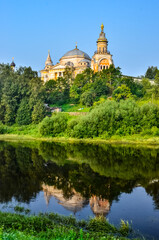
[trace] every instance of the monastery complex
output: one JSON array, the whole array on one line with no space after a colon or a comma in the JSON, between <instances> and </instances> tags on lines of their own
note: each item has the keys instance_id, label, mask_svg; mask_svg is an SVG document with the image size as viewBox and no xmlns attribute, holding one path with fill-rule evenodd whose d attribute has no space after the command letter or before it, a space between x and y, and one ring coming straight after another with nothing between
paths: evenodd
<instances>
[{"instance_id":1,"label":"monastery complex","mask_svg":"<svg viewBox=\"0 0 159 240\"><path fill-rule=\"evenodd\" d=\"M74 72L74 77L78 74L83 72L86 68L90 68L91 67L94 71L95 72L101 71L103 69L107 69L112 64L113 64L112 56L108 50L107 51L108 42L105 36L104 30L104 26L102 23L101 27L101 31L99 35L99 37L97 41L97 49L91 59L88 54L78 49L76 44L76 48L66 53L60 58L59 62L55 65L53 64L49 51L47 58L45 62L45 67L44 69L40 71L42 80L45 82L51 79L55 79L55 80L59 77L63 77L64 71L67 66L73 68Z\"/></svg>"}]
</instances>

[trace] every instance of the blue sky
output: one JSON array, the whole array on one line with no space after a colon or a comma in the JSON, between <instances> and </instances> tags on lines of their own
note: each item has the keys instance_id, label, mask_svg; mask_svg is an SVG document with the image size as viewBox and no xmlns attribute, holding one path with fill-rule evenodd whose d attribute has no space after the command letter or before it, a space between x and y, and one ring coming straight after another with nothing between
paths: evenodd
<instances>
[{"instance_id":1,"label":"blue sky","mask_svg":"<svg viewBox=\"0 0 159 240\"><path fill-rule=\"evenodd\" d=\"M54 65L68 50L74 49L76 40L78 43L78 48L88 53L91 58L96 48L96 41L99 35L101 22L105 26L104 31L109 42L108 46L108 50L112 53L115 66L120 66L123 74L135 76L143 75L148 66L159 66L159 0L79 0L27 0L0 0L0 26L1 31L0 38L0 63L10 63L13 56L17 66L29 66L38 71L43 69L47 54L49 48Z\"/></svg>"}]
</instances>

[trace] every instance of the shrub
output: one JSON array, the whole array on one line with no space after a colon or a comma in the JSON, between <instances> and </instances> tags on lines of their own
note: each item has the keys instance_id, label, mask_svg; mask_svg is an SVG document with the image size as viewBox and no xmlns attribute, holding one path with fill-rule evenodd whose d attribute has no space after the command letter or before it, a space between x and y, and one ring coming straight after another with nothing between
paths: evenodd
<instances>
[{"instance_id":1,"label":"shrub","mask_svg":"<svg viewBox=\"0 0 159 240\"><path fill-rule=\"evenodd\" d=\"M80 119L73 119L69 121L67 127L67 133L69 136L73 136L74 127L78 124L79 120Z\"/></svg>"},{"instance_id":2,"label":"shrub","mask_svg":"<svg viewBox=\"0 0 159 240\"><path fill-rule=\"evenodd\" d=\"M67 115L63 114L64 113L60 113L56 114L53 114L52 117L48 118L50 117L45 117L41 123L40 123L39 127L39 131L42 136L50 136L54 137L59 135L61 133L65 131L67 127L67 123L68 119Z\"/></svg>"},{"instance_id":3,"label":"shrub","mask_svg":"<svg viewBox=\"0 0 159 240\"><path fill-rule=\"evenodd\" d=\"M0 123L0 134L3 134L8 133L8 127L6 126L1 122Z\"/></svg>"},{"instance_id":4,"label":"shrub","mask_svg":"<svg viewBox=\"0 0 159 240\"><path fill-rule=\"evenodd\" d=\"M87 115L83 117L79 120L78 124L75 125L73 129L74 129L73 134L72 132L73 137L82 138L90 138L102 136L105 132L107 136L118 135L122 136L132 134L139 133L145 129L150 129L150 131L152 127L159 127L159 108L155 105L151 104L147 104L141 107L137 105L135 101L131 100L121 100L120 102L110 101L109 100L97 106ZM156 130L154 130L153 134L158 134Z\"/></svg>"}]
</instances>

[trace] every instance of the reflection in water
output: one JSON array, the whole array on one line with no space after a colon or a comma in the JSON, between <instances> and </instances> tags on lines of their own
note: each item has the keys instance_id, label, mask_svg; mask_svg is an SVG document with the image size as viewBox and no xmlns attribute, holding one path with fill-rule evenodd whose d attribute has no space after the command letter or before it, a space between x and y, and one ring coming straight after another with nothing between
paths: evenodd
<instances>
[{"instance_id":1,"label":"reflection in water","mask_svg":"<svg viewBox=\"0 0 159 240\"><path fill-rule=\"evenodd\" d=\"M47 206L49 203L50 199L52 196L56 198L57 199L59 204L61 205L66 209L74 213L74 214L82 209L88 202L85 198L81 196L81 194L76 192L74 189L73 194L70 198L65 198L63 194L63 191L54 187L55 186L49 186L44 184L43 183L42 188L44 192L44 196L46 201Z\"/></svg>"},{"instance_id":2,"label":"reflection in water","mask_svg":"<svg viewBox=\"0 0 159 240\"><path fill-rule=\"evenodd\" d=\"M131 194L137 186L142 186L146 191L148 195L152 197L156 212L159 208L159 149L124 146L115 146L103 144L99 145L83 144L67 144L39 142L24 143L22 144L14 142L10 143L4 142L0 142L0 204L11 202L13 198L17 201L23 203L30 203L32 199L38 200L38 194L43 190L46 203L49 204L51 197L55 198L60 206L74 214L78 212L82 213L83 209L89 208L96 216L102 215L106 216L110 214L110 210L115 202L120 202L119 200L122 193ZM39 207L39 212L42 210ZM136 214L134 210L134 215Z\"/></svg>"},{"instance_id":3,"label":"reflection in water","mask_svg":"<svg viewBox=\"0 0 159 240\"><path fill-rule=\"evenodd\" d=\"M90 199L89 203L90 203L91 208L93 212L96 216L101 216L99 215L105 216L107 215L110 209L110 204L108 200L106 199L101 199L101 198L96 196L92 196Z\"/></svg>"},{"instance_id":4,"label":"reflection in water","mask_svg":"<svg viewBox=\"0 0 159 240\"><path fill-rule=\"evenodd\" d=\"M101 216L99 215L105 216L107 215L110 209L110 204L108 200L106 199L101 199L101 198L94 195L89 199L89 201L85 198L79 193L78 194L75 190L71 191L74 193L69 198L65 198L63 194L63 191L58 189L53 186L50 186L43 184L42 187L44 193L44 197L47 205L49 204L50 200L51 197L55 197L58 201L58 203L64 207L66 209L70 211L75 215L75 213L79 211L85 206L88 204L90 204L90 206L93 212L96 216Z\"/></svg>"}]
</instances>

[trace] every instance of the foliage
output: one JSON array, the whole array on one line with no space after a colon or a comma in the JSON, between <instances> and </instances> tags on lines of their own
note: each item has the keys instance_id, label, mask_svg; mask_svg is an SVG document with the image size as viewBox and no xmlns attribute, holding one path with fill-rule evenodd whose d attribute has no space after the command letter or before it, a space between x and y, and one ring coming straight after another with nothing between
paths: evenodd
<instances>
[{"instance_id":1,"label":"foliage","mask_svg":"<svg viewBox=\"0 0 159 240\"><path fill-rule=\"evenodd\" d=\"M54 137L61 133L65 131L67 127L67 122L68 118L66 114L60 113L56 114L53 114L52 117L49 118L49 117L44 118L42 122L40 124L39 129L39 133L43 136L50 136Z\"/></svg>"},{"instance_id":2,"label":"foliage","mask_svg":"<svg viewBox=\"0 0 159 240\"><path fill-rule=\"evenodd\" d=\"M118 104L117 102L108 100L101 104L97 106L87 115L81 118L77 125L74 126L72 133L72 137L81 138L91 138L95 137L100 136L104 133L107 132L110 136L115 134L118 135L122 135L138 133L142 131L142 129L151 128L155 126L157 127L159 126L158 122L159 118L159 109L156 105L150 104L146 104L140 107L134 101L130 100L120 101Z\"/></svg>"},{"instance_id":3,"label":"foliage","mask_svg":"<svg viewBox=\"0 0 159 240\"><path fill-rule=\"evenodd\" d=\"M119 86L118 88L114 90L113 94L113 98L117 101L121 100L122 99L124 100L128 98L131 98L132 96L130 89L130 88L123 84L124 85Z\"/></svg>"},{"instance_id":4,"label":"foliage","mask_svg":"<svg viewBox=\"0 0 159 240\"><path fill-rule=\"evenodd\" d=\"M7 239L11 240L16 239L32 240L37 239L41 240L44 239L54 239L61 240L59 239L74 240L78 239L81 240L87 240L91 239L92 240L96 239L107 240L117 240L124 239L120 233L120 230L119 230L110 224L105 220L101 220L95 219L88 222L83 223L85 224L87 230L80 228L82 222L74 220L73 223L71 217L61 217L55 214L45 215L34 216L28 217L20 215L14 214L4 213L0 213L0 224L4 226L0 231L0 237L3 239ZM116 237L113 235L117 234L120 236ZM66 220L64 225L63 220Z\"/></svg>"},{"instance_id":5,"label":"foliage","mask_svg":"<svg viewBox=\"0 0 159 240\"><path fill-rule=\"evenodd\" d=\"M80 100L81 104L86 105L84 106L89 107L93 105L94 94L95 93L91 91L87 91L85 92L81 95Z\"/></svg>"},{"instance_id":6,"label":"foliage","mask_svg":"<svg viewBox=\"0 0 159 240\"><path fill-rule=\"evenodd\" d=\"M16 121L20 125L25 124L29 124L31 121L31 113L38 100L44 102L44 88L42 82L38 76L37 72L33 71L30 67L26 68L21 67L15 72L11 69L9 65L0 64L0 120L7 125L13 125Z\"/></svg>"},{"instance_id":7,"label":"foliage","mask_svg":"<svg viewBox=\"0 0 159 240\"><path fill-rule=\"evenodd\" d=\"M73 102L73 103L77 103L79 101L80 97L80 89L75 85L73 85L70 89L70 97Z\"/></svg>"},{"instance_id":8,"label":"foliage","mask_svg":"<svg viewBox=\"0 0 159 240\"><path fill-rule=\"evenodd\" d=\"M151 66L150 68L149 66L145 74L145 78L152 79L154 79L158 69L156 68L158 67L155 67Z\"/></svg>"},{"instance_id":9,"label":"foliage","mask_svg":"<svg viewBox=\"0 0 159 240\"><path fill-rule=\"evenodd\" d=\"M23 98L19 106L17 113L16 119L16 123L19 125L29 125L31 122L31 111L29 105L29 104L26 98Z\"/></svg>"},{"instance_id":10,"label":"foliage","mask_svg":"<svg viewBox=\"0 0 159 240\"><path fill-rule=\"evenodd\" d=\"M131 231L132 230L130 225L128 221L125 221L121 219L120 228L121 233L126 236L128 235L129 231Z\"/></svg>"},{"instance_id":11,"label":"foliage","mask_svg":"<svg viewBox=\"0 0 159 240\"><path fill-rule=\"evenodd\" d=\"M32 122L34 123L38 123L42 121L46 115L46 109L44 105L44 102L39 100L38 100L36 104L34 106L32 113Z\"/></svg>"}]
</instances>

